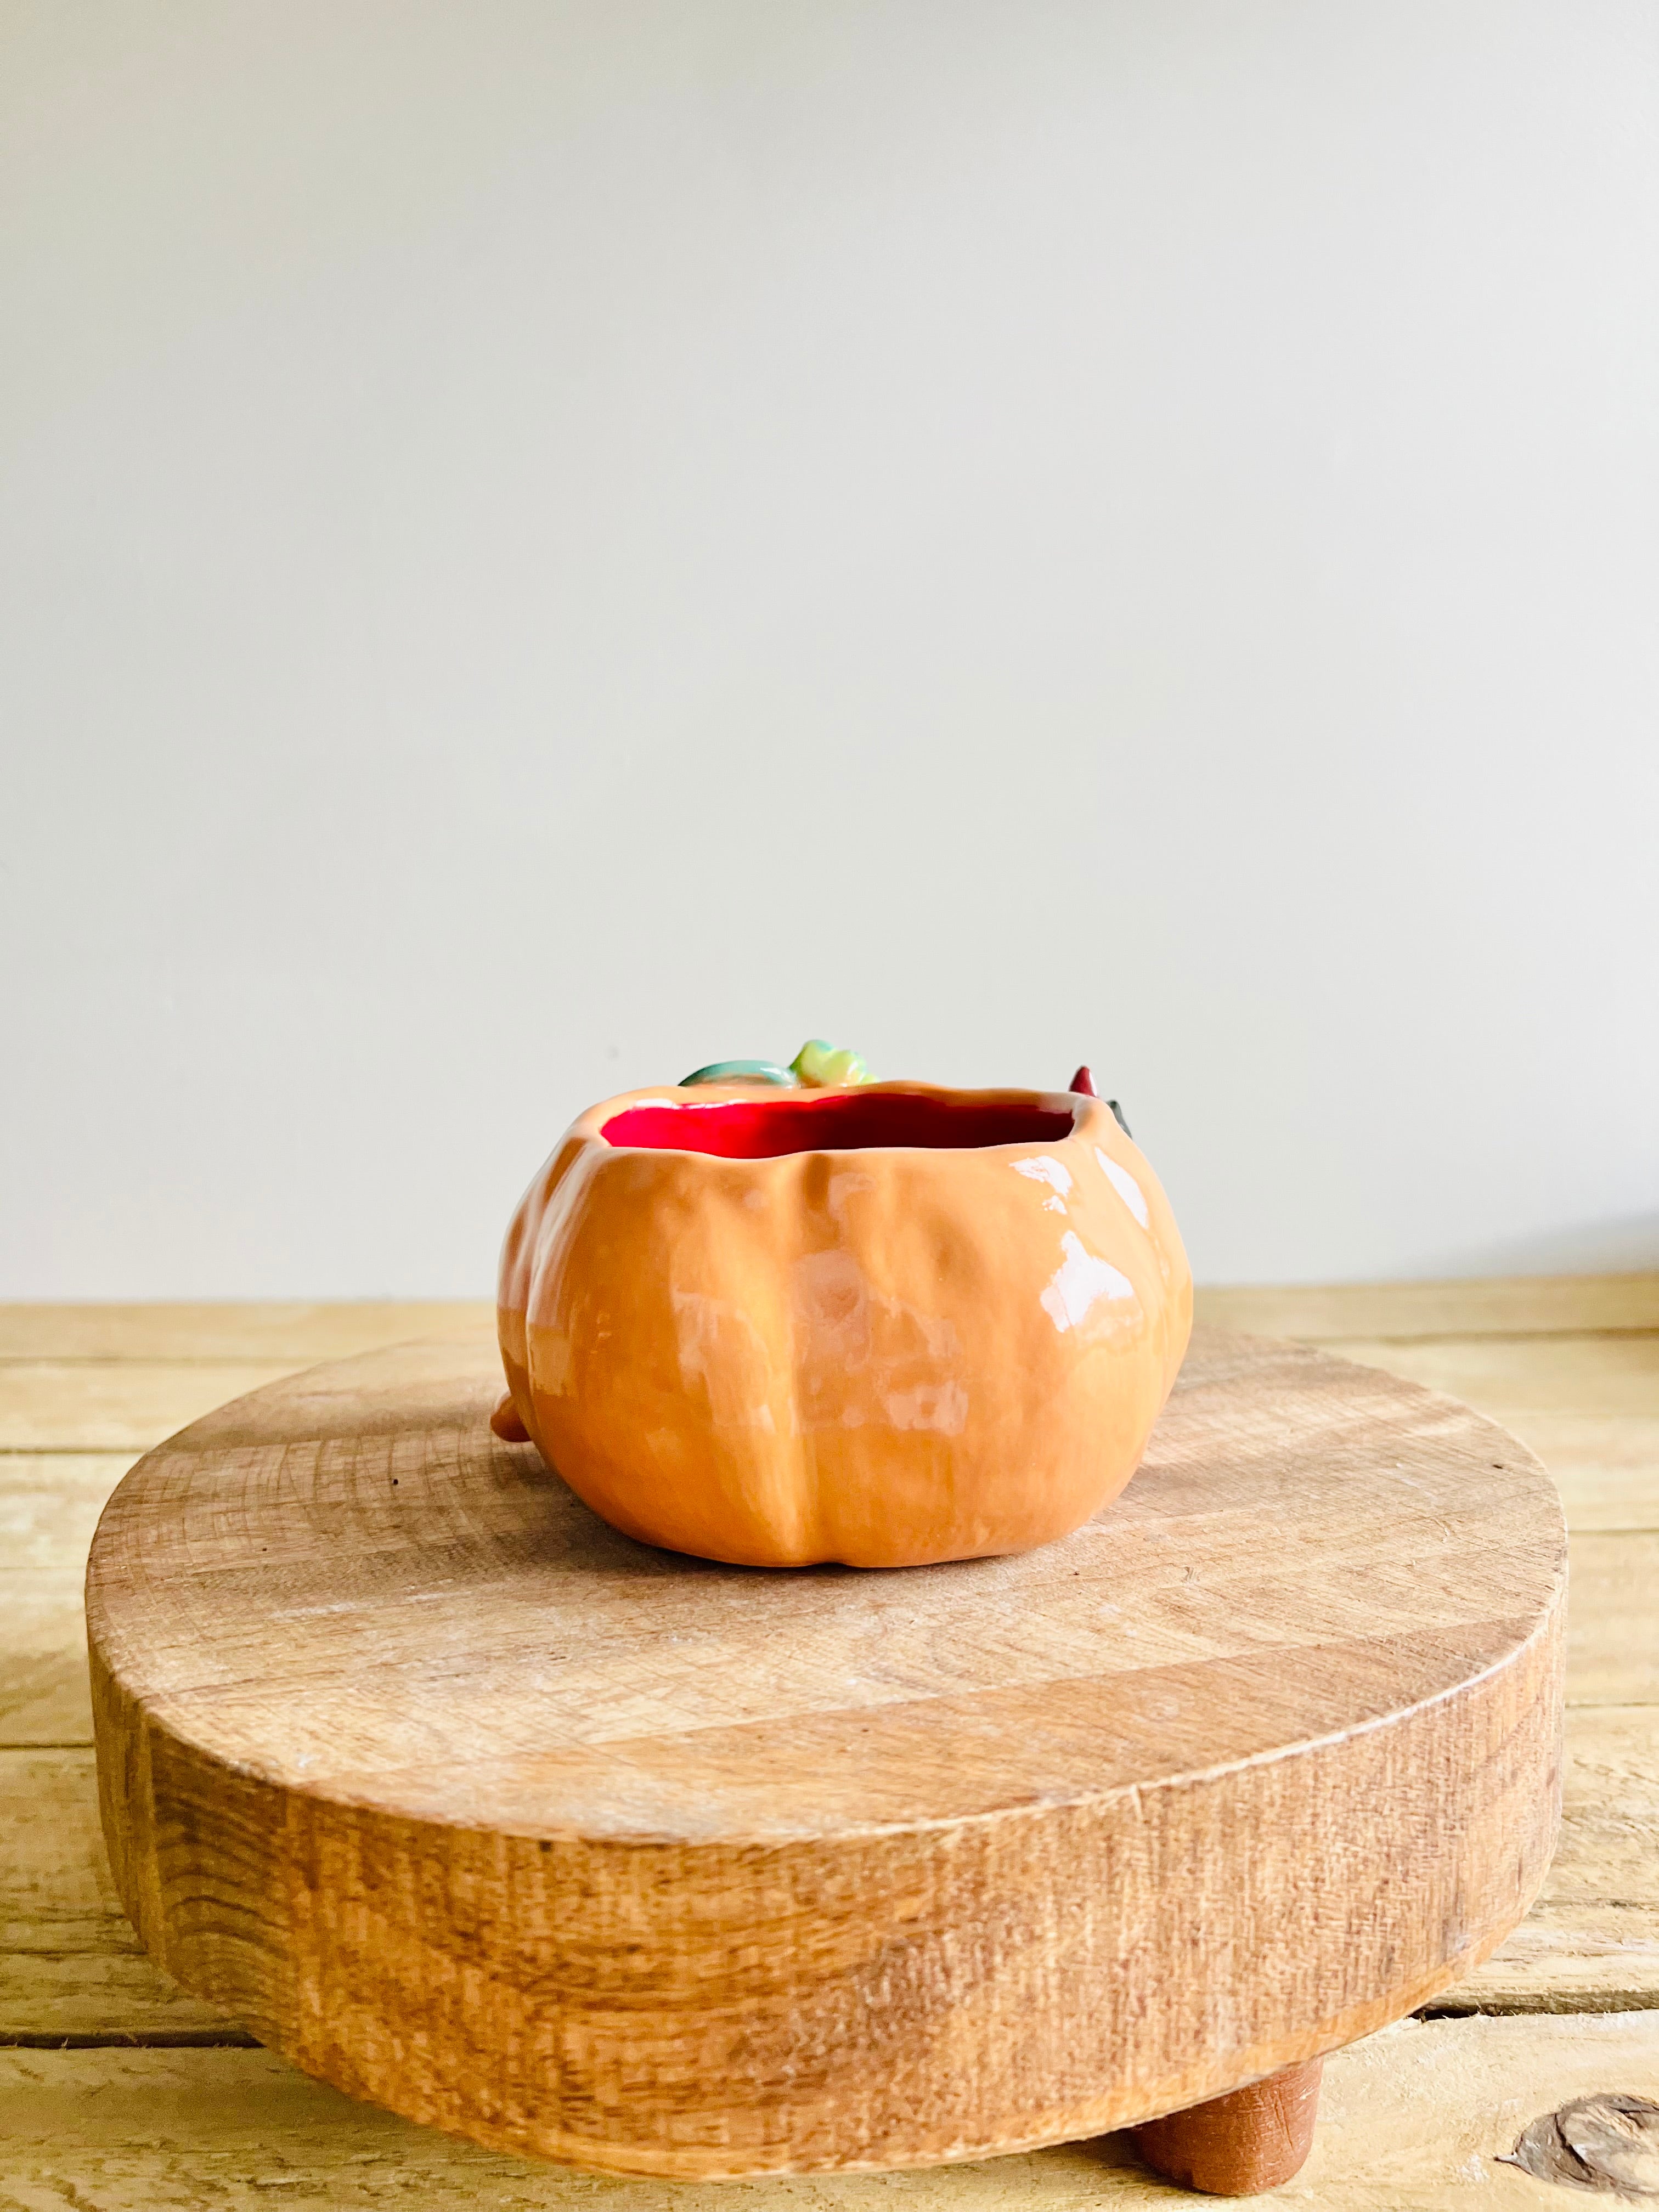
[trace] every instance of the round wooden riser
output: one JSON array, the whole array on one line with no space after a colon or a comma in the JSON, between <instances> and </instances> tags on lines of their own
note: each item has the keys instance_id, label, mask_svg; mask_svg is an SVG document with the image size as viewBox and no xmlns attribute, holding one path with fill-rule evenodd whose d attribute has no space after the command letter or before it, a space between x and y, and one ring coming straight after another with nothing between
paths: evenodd
<instances>
[{"instance_id":1,"label":"round wooden riser","mask_svg":"<svg viewBox=\"0 0 1659 2212\"><path fill-rule=\"evenodd\" d=\"M312 1370L220 1409L143 1460L110 1501L92 1551L88 1599L105 1828L121 1899L154 1957L312 2073L411 2117L494 2145L617 2172L690 2177L919 2165L1088 2136L1219 2098L1366 2033L1468 1973L1525 1911L1543 1875L1556 1826L1565 1534L1550 1483L1521 1445L1465 1407L1302 1348L1200 1333L1139 1474L1114 1505L1070 1538L1026 1556L892 1572L736 1570L642 1547L596 1521L526 1447L490 1436L500 1369L488 1338L428 1343Z\"/></svg>"}]
</instances>

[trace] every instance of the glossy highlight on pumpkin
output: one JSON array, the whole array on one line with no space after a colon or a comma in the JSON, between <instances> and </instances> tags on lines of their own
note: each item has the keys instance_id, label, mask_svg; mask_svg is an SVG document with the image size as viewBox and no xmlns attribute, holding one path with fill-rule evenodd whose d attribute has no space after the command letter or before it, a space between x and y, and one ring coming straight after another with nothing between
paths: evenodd
<instances>
[{"instance_id":1,"label":"glossy highlight on pumpkin","mask_svg":"<svg viewBox=\"0 0 1659 2212\"><path fill-rule=\"evenodd\" d=\"M740 1080L629 1093L580 1116L521 1200L503 1249L497 1308L509 1397L494 1422L504 1441L522 1433L592 1510L637 1540L722 1561L779 1569L823 1562L890 1568L1021 1551L1063 1535L1103 1508L1131 1477L1186 1350L1192 1285L1178 1233L1157 1178L1103 1101L1073 1092L965 1091L908 1082L787 1092Z\"/></svg>"}]
</instances>

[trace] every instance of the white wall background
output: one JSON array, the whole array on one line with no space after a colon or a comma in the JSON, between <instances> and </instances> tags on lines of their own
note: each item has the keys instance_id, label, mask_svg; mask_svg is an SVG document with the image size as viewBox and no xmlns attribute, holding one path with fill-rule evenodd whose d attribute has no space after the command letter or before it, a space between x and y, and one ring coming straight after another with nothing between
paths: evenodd
<instances>
[{"instance_id":1,"label":"white wall background","mask_svg":"<svg viewBox=\"0 0 1659 2212\"><path fill-rule=\"evenodd\" d=\"M1059 1085L1081 1058L1118 1094L1172 1194L1202 1279L1262 1280L1652 1264L1658 1255L1659 13L1641 0L43 0L0 8L0 1296L483 1293L510 1204L567 1118L592 1097L729 1054L789 1054L807 1033L856 1043L882 1073Z\"/></svg>"}]
</instances>

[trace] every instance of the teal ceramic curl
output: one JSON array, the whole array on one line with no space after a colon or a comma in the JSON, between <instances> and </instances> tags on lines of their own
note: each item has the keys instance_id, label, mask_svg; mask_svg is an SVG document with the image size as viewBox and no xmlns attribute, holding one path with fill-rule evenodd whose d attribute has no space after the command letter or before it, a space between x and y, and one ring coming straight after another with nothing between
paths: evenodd
<instances>
[{"instance_id":1,"label":"teal ceramic curl","mask_svg":"<svg viewBox=\"0 0 1659 2212\"><path fill-rule=\"evenodd\" d=\"M798 1079L790 1069L774 1063L758 1060L732 1060L707 1065L682 1079L680 1087L742 1079L758 1080L793 1088Z\"/></svg>"}]
</instances>

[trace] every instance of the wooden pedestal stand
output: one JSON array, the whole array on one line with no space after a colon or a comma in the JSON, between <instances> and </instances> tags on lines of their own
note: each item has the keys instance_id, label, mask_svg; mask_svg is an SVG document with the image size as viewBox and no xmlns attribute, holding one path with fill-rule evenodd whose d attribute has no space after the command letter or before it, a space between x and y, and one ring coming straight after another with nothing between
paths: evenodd
<instances>
[{"instance_id":1,"label":"wooden pedestal stand","mask_svg":"<svg viewBox=\"0 0 1659 2212\"><path fill-rule=\"evenodd\" d=\"M1200 1336L1139 1474L1116 1504L1070 1539L1026 1556L893 1573L732 1570L641 1548L596 1521L537 1460L488 1431L500 1378L486 1339L410 1346L312 1371L222 1408L146 1457L111 1500L92 1553L88 1596L105 1830L121 1898L154 1957L310 2072L409 2116L494 2145L613 2172L690 2177L899 2166L976 2157L1137 2125L1149 2160L1198 2189L1238 2193L1293 2172L1312 2128L1319 2058L1464 1977L1523 1913L1542 1876L1556 1826L1564 1536L1552 1487L1522 1446L1464 1407L1297 1347Z\"/></svg>"}]
</instances>

